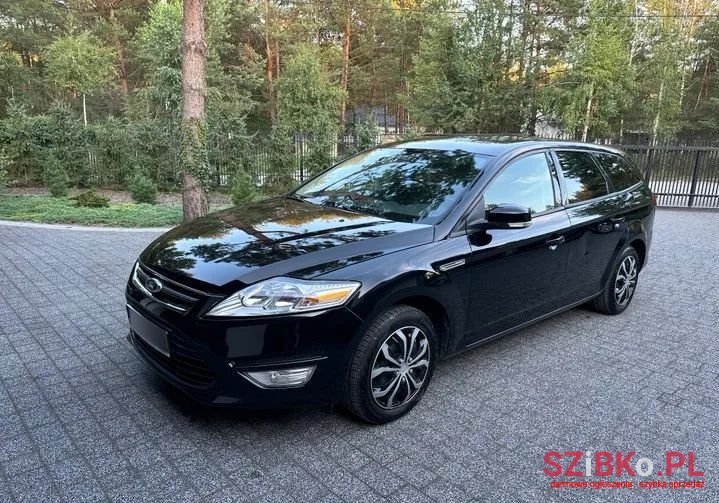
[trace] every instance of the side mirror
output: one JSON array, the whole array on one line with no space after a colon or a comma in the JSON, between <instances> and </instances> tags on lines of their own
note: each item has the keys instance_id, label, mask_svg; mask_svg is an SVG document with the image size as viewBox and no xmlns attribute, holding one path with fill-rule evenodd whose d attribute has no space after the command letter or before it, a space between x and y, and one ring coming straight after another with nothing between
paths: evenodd
<instances>
[{"instance_id":1,"label":"side mirror","mask_svg":"<svg viewBox=\"0 0 719 503\"><path fill-rule=\"evenodd\" d=\"M484 212L484 215L480 215L480 210L475 214L471 215L467 222L467 227L469 230L482 231L493 229L504 229L525 228L531 225L532 216L531 212L528 208L516 205L504 204L493 208Z\"/></svg>"},{"instance_id":2,"label":"side mirror","mask_svg":"<svg viewBox=\"0 0 719 503\"><path fill-rule=\"evenodd\" d=\"M531 225L532 216L531 212L528 208L520 206L507 204L509 205L501 205L491 209L486 212L486 218L487 222L491 228L525 228Z\"/></svg>"}]
</instances>

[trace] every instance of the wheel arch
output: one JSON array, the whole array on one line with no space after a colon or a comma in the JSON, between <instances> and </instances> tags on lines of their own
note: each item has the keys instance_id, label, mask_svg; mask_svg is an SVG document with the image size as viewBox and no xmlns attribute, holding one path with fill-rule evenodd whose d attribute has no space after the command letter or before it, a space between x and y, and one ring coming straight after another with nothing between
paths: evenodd
<instances>
[{"instance_id":1,"label":"wheel arch","mask_svg":"<svg viewBox=\"0 0 719 503\"><path fill-rule=\"evenodd\" d=\"M449 315L444 306L438 301L430 296L422 295L411 295L394 300L393 306L402 305L407 305L415 308L423 312L431 321L437 333L440 345L440 358L444 357L448 351L450 340L450 329L451 323Z\"/></svg>"},{"instance_id":2,"label":"wheel arch","mask_svg":"<svg viewBox=\"0 0 719 503\"><path fill-rule=\"evenodd\" d=\"M635 237L634 239L630 240L627 244L632 247L636 250L640 260L639 269L640 270L642 269L646 261L647 247L645 242L639 237Z\"/></svg>"},{"instance_id":3,"label":"wheel arch","mask_svg":"<svg viewBox=\"0 0 719 503\"><path fill-rule=\"evenodd\" d=\"M647 246L643 234L632 234L619 242L616 247L606 267L602 280L602 285L606 285L610 279L612 271L618 256L627 246L633 247L638 253L640 260L640 271L646 262Z\"/></svg>"}]
</instances>

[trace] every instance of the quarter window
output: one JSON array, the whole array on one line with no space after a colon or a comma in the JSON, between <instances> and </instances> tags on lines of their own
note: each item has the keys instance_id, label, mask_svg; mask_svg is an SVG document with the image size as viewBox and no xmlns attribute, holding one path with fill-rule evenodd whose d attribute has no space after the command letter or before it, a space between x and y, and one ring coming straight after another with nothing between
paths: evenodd
<instances>
[{"instance_id":1,"label":"quarter window","mask_svg":"<svg viewBox=\"0 0 719 503\"><path fill-rule=\"evenodd\" d=\"M569 204L588 200L603 196L608 194L608 190L606 180L588 152L572 151L558 151L557 154L564 177L567 190L568 200Z\"/></svg>"},{"instance_id":2,"label":"quarter window","mask_svg":"<svg viewBox=\"0 0 719 503\"><path fill-rule=\"evenodd\" d=\"M641 179L632 165L625 159L618 155L605 153L607 154L594 154L597 161L609 178L615 190L620 191L628 188L638 183Z\"/></svg>"},{"instance_id":3,"label":"quarter window","mask_svg":"<svg viewBox=\"0 0 719 503\"><path fill-rule=\"evenodd\" d=\"M526 156L512 163L501 172L491 183L484 195L485 210L489 210L503 204L514 204L529 208L531 213L539 213L555 208L553 185L548 163L545 153L539 153Z\"/></svg>"}]
</instances>

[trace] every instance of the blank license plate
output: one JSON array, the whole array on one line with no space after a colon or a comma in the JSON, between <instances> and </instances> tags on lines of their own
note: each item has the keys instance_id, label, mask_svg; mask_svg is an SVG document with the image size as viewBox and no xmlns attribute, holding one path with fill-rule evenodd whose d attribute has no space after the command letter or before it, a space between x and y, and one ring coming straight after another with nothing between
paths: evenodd
<instances>
[{"instance_id":1,"label":"blank license plate","mask_svg":"<svg viewBox=\"0 0 719 503\"><path fill-rule=\"evenodd\" d=\"M127 306L129 321L131 328L136 335L159 352L168 357L170 356L169 344L167 337L167 332L147 319L132 308L132 307Z\"/></svg>"}]
</instances>

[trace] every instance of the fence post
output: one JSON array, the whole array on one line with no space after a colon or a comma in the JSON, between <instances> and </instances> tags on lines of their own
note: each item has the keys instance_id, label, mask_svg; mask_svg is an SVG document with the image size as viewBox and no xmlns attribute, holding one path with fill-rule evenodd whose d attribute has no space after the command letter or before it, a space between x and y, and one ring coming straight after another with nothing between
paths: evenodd
<instances>
[{"instance_id":1,"label":"fence post","mask_svg":"<svg viewBox=\"0 0 719 503\"><path fill-rule=\"evenodd\" d=\"M690 190L690 194L688 202L688 207L693 207L695 197L698 174L700 162L700 156L702 151L698 149L695 156L692 177Z\"/></svg>"},{"instance_id":2,"label":"fence post","mask_svg":"<svg viewBox=\"0 0 719 503\"><path fill-rule=\"evenodd\" d=\"M303 151L301 151L300 156L300 183L304 183L304 155Z\"/></svg>"},{"instance_id":3,"label":"fence post","mask_svg":"<svg viewBox=\"0 0 719 503\"><path fill-rule=\"evenodd\" d=\"M649 145L647 147L646 157L645 176L647 183L651 182L651 177L653 165L655 154L655 150L656 149Z\"/></svg>"}]
</instances>

